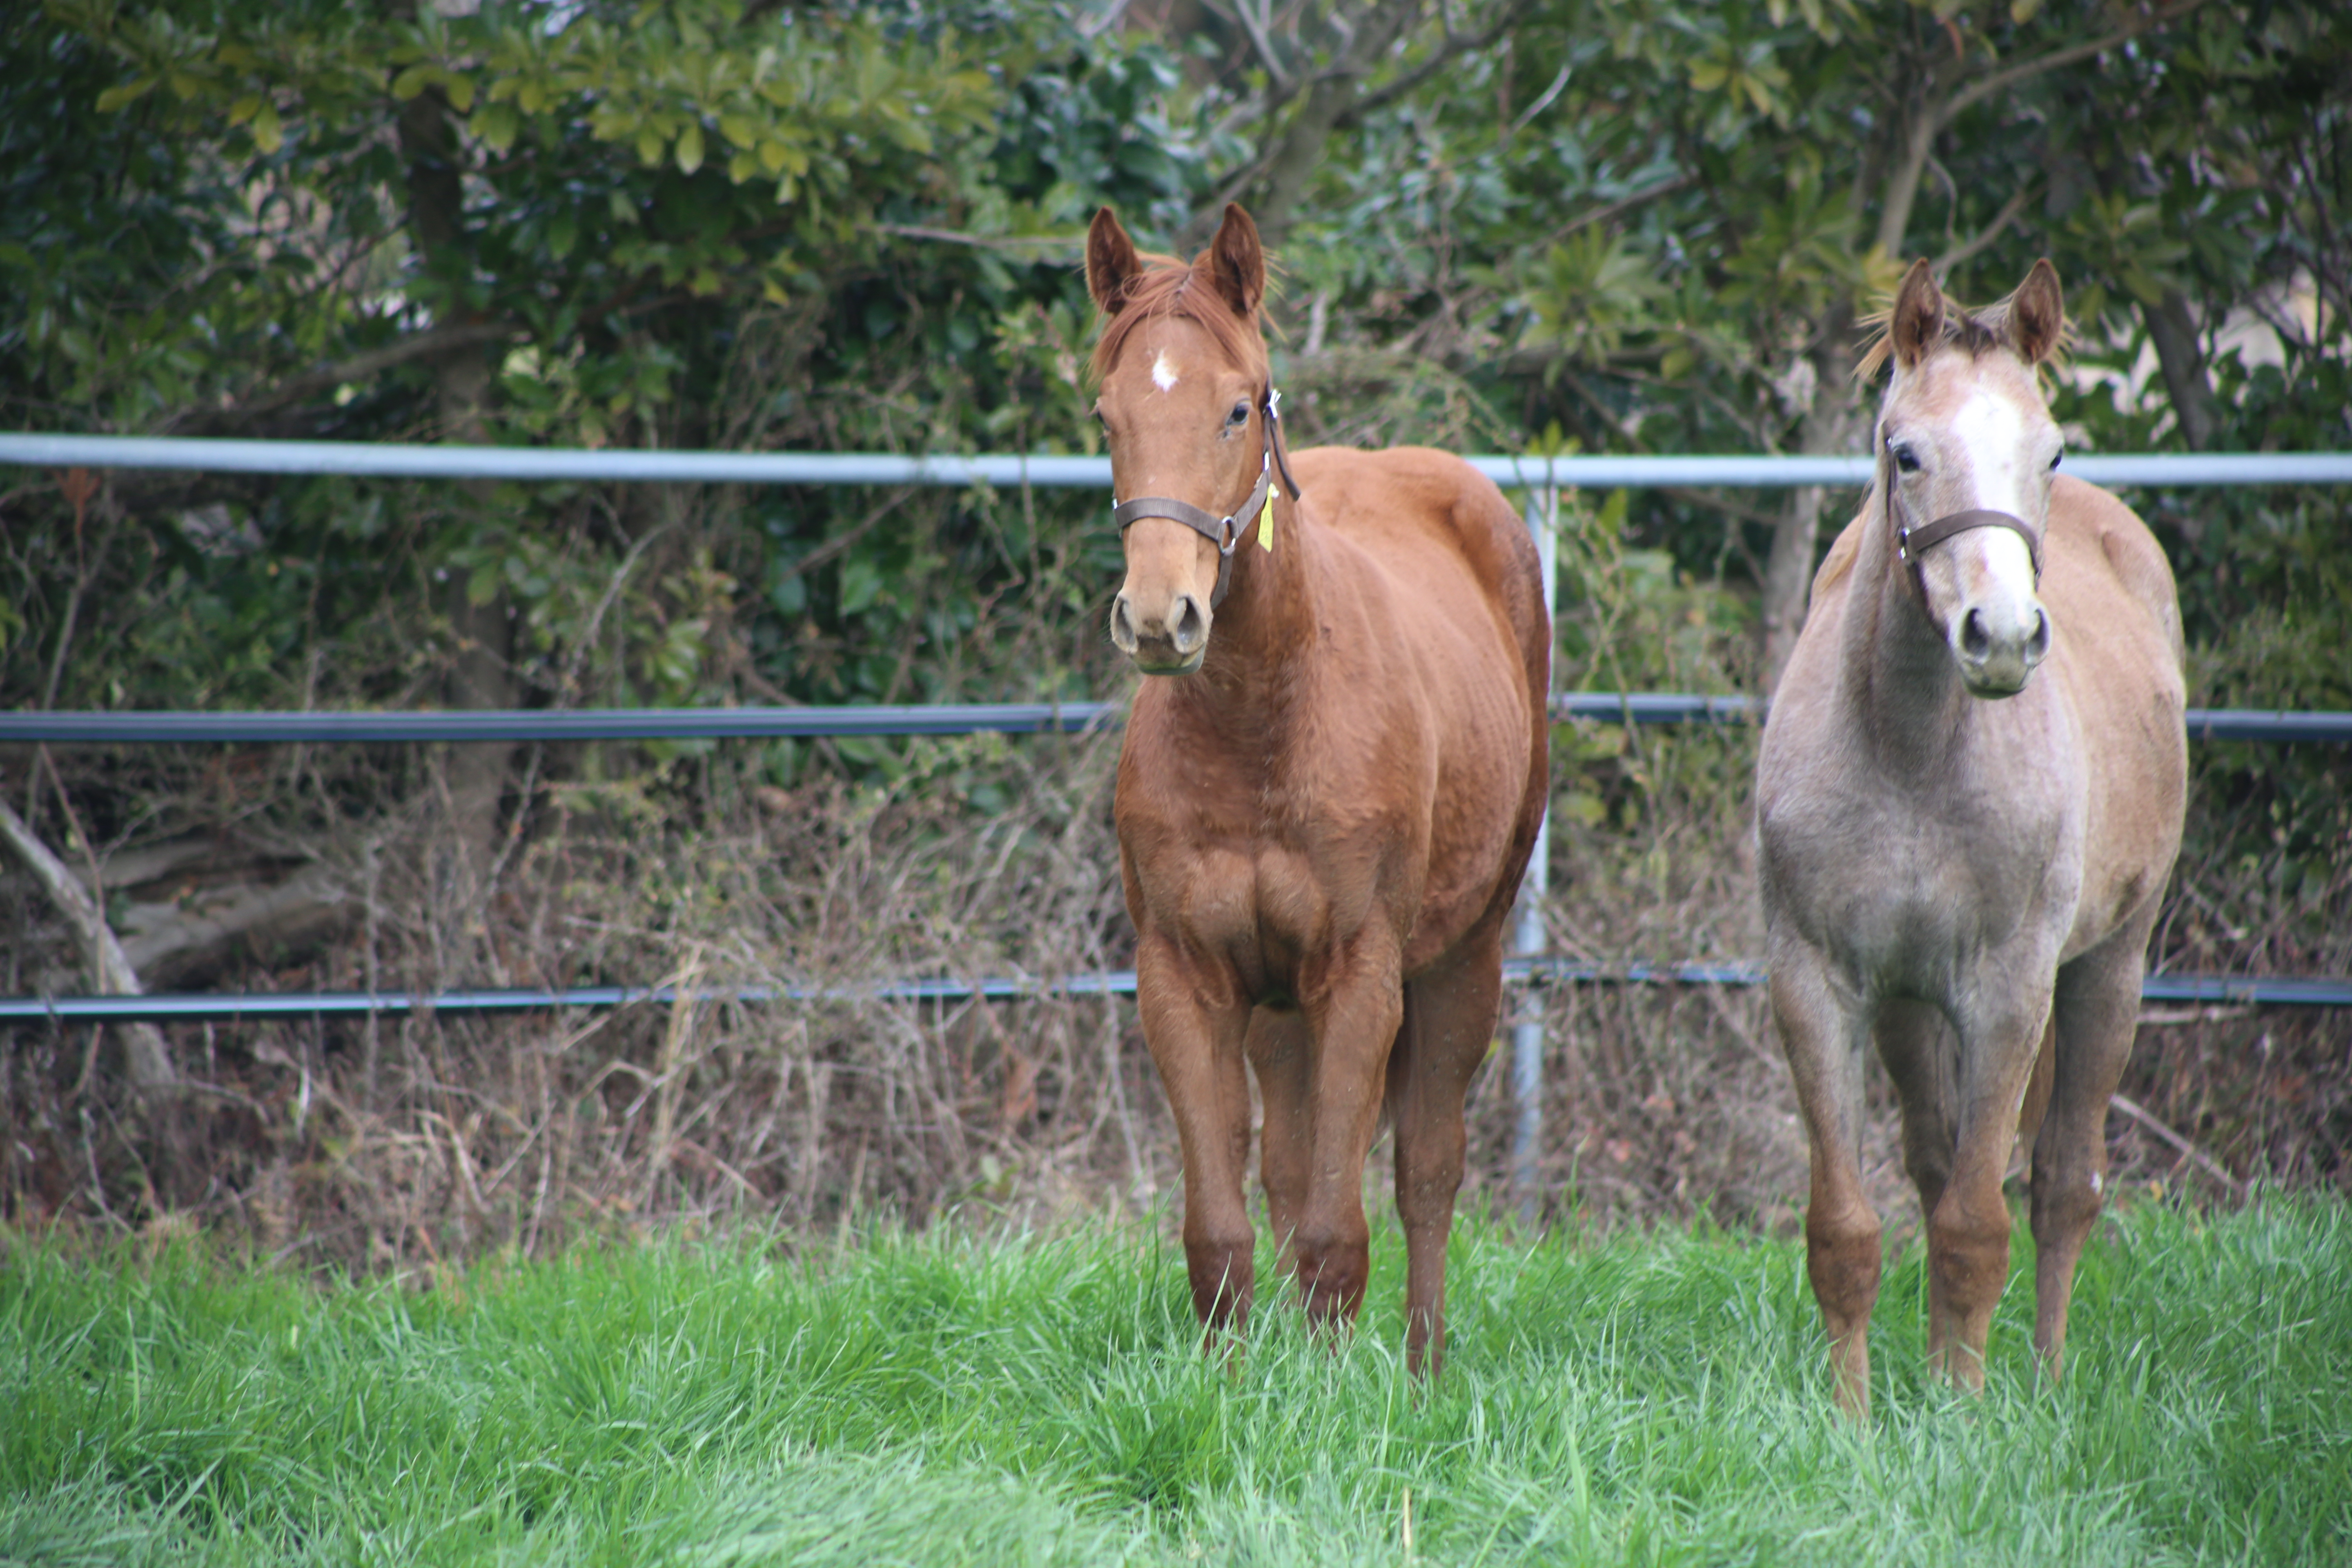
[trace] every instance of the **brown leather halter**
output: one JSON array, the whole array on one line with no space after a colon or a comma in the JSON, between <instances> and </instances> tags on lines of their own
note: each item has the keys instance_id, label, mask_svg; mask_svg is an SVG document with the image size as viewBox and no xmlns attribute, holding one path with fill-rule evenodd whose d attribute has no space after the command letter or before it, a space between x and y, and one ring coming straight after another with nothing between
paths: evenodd
<instances>
[{"instance_id":1,"label":"brown leather halter","mask_svg":"<svg viewBox=\"0 0 2352 1568\"><path fill-rule=\"evenodd\" d=\"M1980 528L2003 528L2017 534L2026 542L2037 588L2042 569L2041 535L2013 514L1985 509L1970 509L1947 514L1916 529L1900 522L1896 516L1896 479L1892 456L1885 453L1883 441L1880 466L1889 522L1894 526L1899 560L1904 563L1916 596L1923 607L1928 603L1920 557L1924 552L1962 532Z\"/></svg>"},{"instance_id":2,"label":"brown leather halter","mask_svg":"<svg viewBox=\"0 0 2352 1568\"><path fill-rule=\"evenodd\" d=\"M1173 498L1142 496L1121 503L1114 498L1112 511L1122 537L1131 523L1147 517L1176 521L1200 532L1217 545L1220 558L1217 580L1209 604L1212 613L1222 605L1230 588L1234 552L1242 532L1266 505L1273 477L1278 471L1286 494L1295 501L1300 496L1281 439L1278 410L1279 392L1270 384L1257 405L1264 414L1261 474L1249 496L1234 512L1221 517L1190 502Z\"/></svg>"}]
</instances>

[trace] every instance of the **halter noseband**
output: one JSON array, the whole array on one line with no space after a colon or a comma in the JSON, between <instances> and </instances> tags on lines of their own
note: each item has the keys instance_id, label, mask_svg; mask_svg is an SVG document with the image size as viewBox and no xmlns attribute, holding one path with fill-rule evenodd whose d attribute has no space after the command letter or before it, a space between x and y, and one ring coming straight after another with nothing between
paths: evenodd
<instances>
[{"instance_id":1,"label":"halter noseband","mask_svg":"<svg viewBox=\"0 0 2352 1568\"><path fill-rule=\"evenodd\" d=\"M1234 551L1243 531L1265 508L1274 475L1278 471L1285 489L1295 502L1300 492L1290 469L1279 429L1279 392L1270 384L1259 405L1264 414L1262 470L1251 493L1234 512L1221 517L1186 500L1163 497L1142 497L1120 502L1114 499L1112 513L1122 537L1129 527L1143 518L1160 518L1179 521L1216 543L1220 556L1217 580L1209 604L1212 613L1222 605L1230 588Z\"/></svg>"},{"instance_id":2,"label":"halter noseband","mask_svg":"<svg viewBox=\"0 0 2352 1568\"><path fill-rule=\"evenodd\" d=\"M2017 534L2027 545L2037 588L2042 569L2042 538L2021 520L2010 513L1986 509L1970 509L1950 513L1915 529L1896 521L1896 484L1890 459L1881 456L1889 521L1894 522L1899 560L1904 563L1916 596L1923 607L1928 603L1920 557L1924 552L1960 533L1980 528L2002 528Z\"/></svg>"}]
</instances>

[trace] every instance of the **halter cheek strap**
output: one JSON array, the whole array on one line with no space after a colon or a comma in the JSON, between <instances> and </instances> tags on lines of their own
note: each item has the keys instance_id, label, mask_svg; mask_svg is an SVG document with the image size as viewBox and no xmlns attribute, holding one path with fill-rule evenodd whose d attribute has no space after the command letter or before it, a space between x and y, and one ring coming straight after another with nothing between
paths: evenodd
<instances>
[{"instance_id":1,"label":"halter cheek strap","mask_svg":"<svg viewBox=\"0 0 2352 1568\"><path fill-rule=\"evenodd\" d=\"M1987 509L1971 509L1949 513L1916 529L1897 522L1895 529L1898 553L1919 603L1924 606L1927 600L1920 556L1927 550L1960 533L1980 528L2005 528L2025 541L2037 587L2042 569L2042 537L2021 520L2011 514ZM1890 521L1895 519L1895 476L1888 471L1885 476L1887 510Z\"/></svg>"},{"instance_id":2,"label":"halter cheek strap","mask_svg":"<svg viewBox=\"0 0 2352 1568\"><path fill-rule=\"evenodd\" d=\"M1295 501L1300 493L1292 475L1279 431L1279 391L1270 386L1262 403L1264 440L1260 475L1246 500L1233 512L1221 517L1188 501L1168 497L1143 497L1112 504L1113 518L1122 535L1132 523L1147 517L1175 521L1195 530L1216 544L1220 555L1218 575L1210 604L1213 613L1225 600L1231 583L1234 551L1244 530L1267 504L1269 492L1277 468L1286 491Z\"/></svg>"}]
</instances>

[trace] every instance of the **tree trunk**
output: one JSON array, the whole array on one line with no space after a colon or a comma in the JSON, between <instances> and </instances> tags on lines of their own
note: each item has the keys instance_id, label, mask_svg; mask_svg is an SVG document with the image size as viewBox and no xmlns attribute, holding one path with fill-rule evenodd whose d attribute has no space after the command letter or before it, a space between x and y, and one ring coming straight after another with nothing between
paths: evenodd
<instances>
[{"instance_id":1,"label":"tree trunk","mask_svg":"<svg viewBox=\"0 0 2352 1568\"><path fill-rule=\"evenodd\" d=\"M463 187L457 134L447 102L436 86L408 100L398 117L399 140L407 168L410 232L427 268L452 279L462 277L468 264L463 245ZM519 694L512 670L512 604L501 584L478 596L470 573L451 572L443 607L457 645L445 679L444 699L452 709L512 709ZM482 742L453 746L445 759L449 801L463 862L477 877L494 860L500 798L515 746L509 742ZM471 444L484 443L491 371L488 342L462 339L430 359L436 377L439 440ZM468 482L459 487L478 519L487 515L490 486Z\"/></svg>"},{"instance_id":2,"label":"tree trunk","mask_svg":"<svg viewBox=\"0 0 2352 1568\"><path fill-rule=\"evenodd\" d=\"M1768 701L1793 650L1807 611L1821 514L1831 492L1825 486L1801 486L1789 489L1774 529L1762 591L1761 686ZM1843 455L1853 447L1858 426L1865 417L1853 380L1856 356L1853 340L1855 318L1851 300L1841 300L1825 314L1812 353L1816 379L1813 405L1803 418L1799 448L1806 456Z\"/></svg>"},{"instance_id":3,"label":"tree trunk","mask_svg":"<svg viewBox=\"0 0 2352 1568\"><path fill-rule=\"evenodd\" d=\"M1874 247L1890 258L1899 258L1917 191L1961 66L1957 57L1912 73L1916 84L1905 97L1900 116L1889 121L1864 159L1855 187L1858 207L1874 195L1878 214ZM1822 510L1830 492L1823 487L1793 487L1774 529L1762 591L1760 683L1768 703L1795 647L1806 616ZM1864 390L1854 384L1858 301L1842 293L1825 309L1811 349L1817 376L1814 401L1801 427L1800 450L1810 457L1851 453L1869 426Z\"/></svg>"},{"instance_id":4,"label":"tree trunk","mask_svg":"<svg viewBox=\"0 0 2352 1568\"><path fill-rule=\"evenodd\" d=\"M2186 297L2179 289L2167 289L2156 306L2143 308L2143 314L2182 435L2192 450L2208 450L2216 434L2219 419L2194 314Z\"/></svg>"},{"instance_id":5,"label":"tree trunk","mask_svg":"<svg viewBox=\"0 0 2352 1568\"><path fill-rule=\"evenodd\" d=\"M1266 159L1265 174L1250 212L1263 237L1269 246L1279 243L1312 177L1335 127L1357 100L1363 82L1420 13L1419 0L1378 0L1354 19L1352 35L1345 39L1329 67L1310 78L1299 106L1281 130Z\"/></svg>"}]
</instances>

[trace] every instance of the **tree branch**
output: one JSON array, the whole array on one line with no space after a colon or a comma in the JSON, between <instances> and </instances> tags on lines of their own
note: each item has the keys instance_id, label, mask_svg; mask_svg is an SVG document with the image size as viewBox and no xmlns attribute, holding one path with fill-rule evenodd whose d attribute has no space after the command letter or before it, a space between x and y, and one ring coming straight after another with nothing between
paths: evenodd
<instances>
[{"instance_id":1,"label":"tree branch","mask_svg":"<svg viewBox=\"0 0 2352 1568\"><path fill-rule=\"evenodd\" d=\"M1557 99L1565 89L1571 77L1572 66L1571 62L1563 64L1550 85L1519 115L1510 122L1507 134L1513 135L1523 130Z\"/></svg>"},{"instance_id":2,"label":"tree branch","mask_svg":"<svg viewBox=\"0 0 2352 1568\"><path fill-rule=\"evenodd\" d=\"M1554 243L1583 226L1607 220L1651 201L1675 193L1697 183L1697 175L1684 174L1669 177L1581 213L1553 230L1545 239L1546 244Z\"/></svg>"},{"instance_id":3,"label":"tree branch","mask_svg":"<svg viewBox=\"0 0 2352 1568\"><path fill-rule=\"evenodd\" d=\"M72 874L5 801L0 801L0 836L30 872L73 930L100 994L143 994L143 987L120 943L90 896L75 880ZM167 1088L177 1082L165 1044L157 1029L150 1023L126 1026L126 1057L130 1081L143 1093Z\"/></svg>"},{"instance_id":4,"label":"tree branch","mask_svg":"<svg viewBox=\"0 0 2352 1568\"><path fill-rule=\"evenodd\" d=\"M2110 1105L2141 1125L2197 1165L2220 1183L2233 1195L2242 1199L2247 1195L2248 1186L2189 1140L2125 1096L2117 1093L2110 1095Z\"/></svg>"},{"instance_id":5,"label":"tree branch","mask_svg":"<svg viewBox=\"0 0 2352 1568\"><path fill-rule=\"evenodd\" d=\"M1934 264L1935 271L1948 276L1951 270L1988 247L2018 216L2038 187L2037 182L2029 181L2013 195L1988 225L1969 239L1937 259Z\"/></svg>"},{"instance_id":6,"label":"tree branch","mask_svg":"<svg viewBox=\"0 0 2352 1568\"><path fill-rule=\"evenodd\" d=\"M1486 29L1473 35L1455 34L1441 16L1441 25L1445 26L1444 41L1429 58L1378 89L1357 100L1335 121L1334 129L1346 130L1359 123L1363 117L1410 93L1460 55L1486 47L1503 34L1528 6L1528 0L1507 0L1500 14ZM1568 70L1564 66L1560 80L1545 101L1565 85Z\"/></svg>"},{"instance_id":7,"label":"tree branch","mask_svg":"<svg viewBox=\"0 0 2352 1568\"><path fill-rule=\"evenodd\" d=\"M483 321L437 326L335 363L296 375L262 393L239 401L225 416L231 419L249 418L320 394L345 384L364 380L399 365L456 349L511 338L519 330L509 323Z\"/></svg>"},{"instance_id":8,"label":"tree branch","mask_svg":"<svg viewBox=\"0 0 2352 1568\"><path fill-rule=\"evenodd\" d=\"M2147 16L2100 38L2054 50L1985 77L1955 93L1934 117L1934 129L1939 132L1963 110L1987 97L2018 82L2105 51L2155 27L2171 22L2199 8L2206 0L2185 0L2184 4Z\"/></svg>"},{"instance_id":9,"label":"tree branch","mask_svg":"<svg viewBox=\"0 0 2352 1568\"><path fill-rule=\"evenodd\" d=\"M1252 14L1248 0L1234 0L1230 7L1215 0L1202 0L1206 9L1241 26L1271 79L1286 96L1294 86L1294 78L1280 59L1258 18Z\"/></svg>"}]
</instances>

